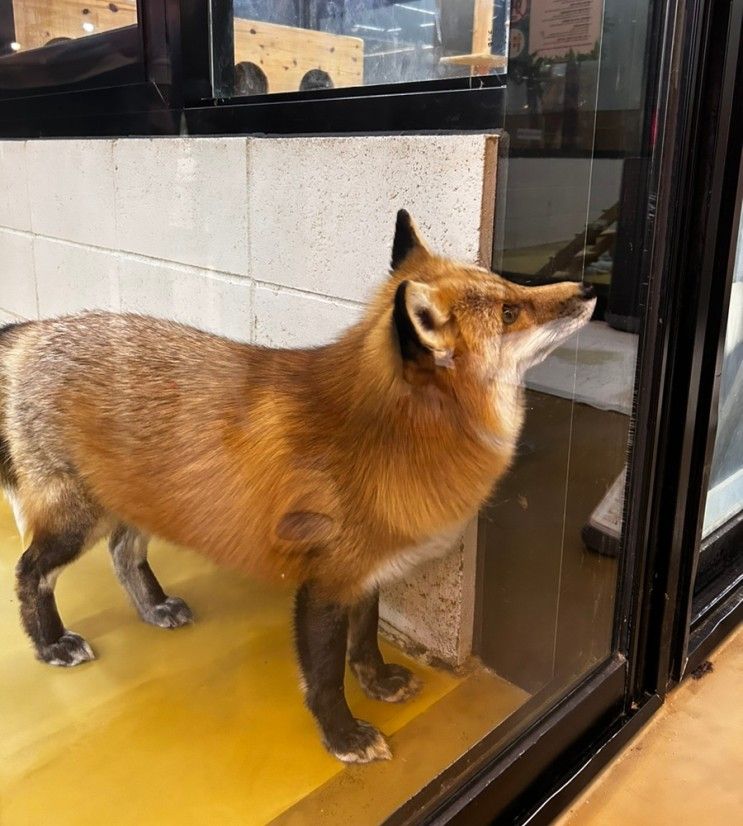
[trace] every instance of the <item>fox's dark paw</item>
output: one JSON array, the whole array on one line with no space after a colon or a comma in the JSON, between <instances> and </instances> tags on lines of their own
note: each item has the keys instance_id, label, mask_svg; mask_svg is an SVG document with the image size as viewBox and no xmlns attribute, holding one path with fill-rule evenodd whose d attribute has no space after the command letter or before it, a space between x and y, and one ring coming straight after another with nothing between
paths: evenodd
<instances>
[{"instance_id":1,"label":"fox's dark paw","mask_svg":"<svg viewBox=\"0 0 743 826\"><path fill-rule=\"evenodd\" d=\"M364 692L371 698L387 702L401 702L409 699L417 694L422 686L421 681L406 667L395 664L385 664L380 668L374 669L358 664L352 664L352 668L358 679Z\"/></svg>"},{"instance_id":2,"label":"fox's dark paw","mask_svg":"<svg viewBox=\"0 0 743 826\"><path fill-rule=\"evenodd\" d=\"M66 667L71 667L94 659L95 655L86 640L77 634L66 630L63 635L55 642L37 651L39 659L51 665Z\"/></svg>"},{"instance_id":3,"label":"fox's dark paw","mask_svg":"<svg viewBox=\"0 0 743 826\"><path fill-rule=\"evenodd\" d=\"M143 619L147 622L153 625L164 628L173 628L180 627L193 622L193 614L185 601L177 597L168 597L164 602L154 605L143 614Z\"/></svg>"},{"instance_id":4,"label":"fox's dark paw","mask_svg":"<svg viewBox=\"0 0 743 826\"><path fill-rule=\"evenodd\" d=\"M352 728L325 736L325 744L328 749L337 759L347 763L366 763L378 760L389 760L392 756L391 751L383 735L373 726L365 721L355 720Z\"/></svg>"}]
</instances>

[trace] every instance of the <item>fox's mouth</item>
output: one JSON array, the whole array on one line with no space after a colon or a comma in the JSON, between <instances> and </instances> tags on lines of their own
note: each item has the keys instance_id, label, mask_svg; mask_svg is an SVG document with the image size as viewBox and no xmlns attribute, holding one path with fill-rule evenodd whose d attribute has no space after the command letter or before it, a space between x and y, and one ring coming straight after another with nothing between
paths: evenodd
<instances>
[{"instance_id":1,"label":"fox's mouth","mask_svg":"<svg viewBox=\"0 0 743 826\"><path fill-rule=\"evenodd\" d=\"M593 314L597 301L597 299L592 289L591 292L588 296L583 298L581 302L577 307L576 312L577 317L587 322Z\"/></svg>"},{"instance_id":2,"label":"fox's mouth","mask_svg":"<svg viewBox=\"0 0 743 826\"><path fill-rule=\"evenodd\" d=\"M592 316L597 302L594 289L589 285L581 285L582 289L581 295L573 297L562 313L558 316L557 321L565 324L571 328L569 335L576 329L588 322Z\"/></svg>"}]
</instances>

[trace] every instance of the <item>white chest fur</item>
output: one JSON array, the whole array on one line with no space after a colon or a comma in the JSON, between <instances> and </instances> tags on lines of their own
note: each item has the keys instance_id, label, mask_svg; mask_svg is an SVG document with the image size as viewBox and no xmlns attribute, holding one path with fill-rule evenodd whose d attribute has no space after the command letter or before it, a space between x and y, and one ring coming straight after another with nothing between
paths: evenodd
<instances>
[{"instance_id":1,"label":"white chest fur","mask_svg":"<svg viewBox=\"0 0 743 826\"><path fill-rule=\"evenodd\" d=\"M412 569L418 565L430 560L442 557L454 548L458 539L463 534L464 526L459 524L437 535L428 538L419 544L403 548L387 559L366 578L365 589L371 590L387 583L401 579Z\"/></svg>"}]
</instances>

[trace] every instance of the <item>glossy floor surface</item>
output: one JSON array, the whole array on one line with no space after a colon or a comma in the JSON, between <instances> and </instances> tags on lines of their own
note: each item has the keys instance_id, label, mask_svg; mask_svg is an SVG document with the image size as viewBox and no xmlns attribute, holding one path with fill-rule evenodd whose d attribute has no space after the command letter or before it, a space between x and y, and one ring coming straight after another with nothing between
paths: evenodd
<instances>
[{"instance_id":1,"label":"glossy floor surface","mask_svg":"<svg viewBox=\"0 0 743 826\"><path fill-rule=\"evenodd\" d=\"M151 561L166 590L187 600L198 618L194 626L170 631L145 625L138 619L114 577L105 547L97 546L62 574L57 585L58 604L65 625L88 639L99 659L69 670L37 663L19 624L12 572L21 549L8 506L0 499L0 823L4 826L86 826L90 824L264 824L279 816L298 823L344 823L352 813L355 825L377 823L524 701L526 694L484 671L463 678L412 663L426 686L419 697L404 705L391 705L366 699L352 680L348 680L348 701L356 714L380 727L389 737L396 758L390 763L345 768L325 752L299 692L290 627L292 593L249 582L190 553L153 542ZM387 647L390 658L404 661L402 654Z\"/></svg>"},{"instance_id":2,"label":"glossy floor surface","mask_svg":"<svg viewBox=\"0 0 743 826\"><path fill-rule=\"evenodd\" d=\"M667 826L685 824L724 826L743 823L743 628L739 630L710 657L714 669L698 679L688 678L672 693L647 727L595 781L558 821L556 826Z\"/></svg>"}]
</instances>

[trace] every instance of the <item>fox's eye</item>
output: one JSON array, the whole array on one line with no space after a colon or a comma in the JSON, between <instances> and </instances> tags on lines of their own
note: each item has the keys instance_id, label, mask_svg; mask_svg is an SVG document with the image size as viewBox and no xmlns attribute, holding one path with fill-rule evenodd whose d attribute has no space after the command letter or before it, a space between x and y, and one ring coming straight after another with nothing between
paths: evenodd
<instances>
[{"instance_id":1,"label":"fox's eye","mask_svg":"<svg viewBox=\"0 0 743 826\"><path fill-rule=\"evenodd\" d=\"M502 314L503 322L507 325L514 323L519 316L520 308L515 305L511 305L503 304Z\"/></svg>"}]
</instances>

